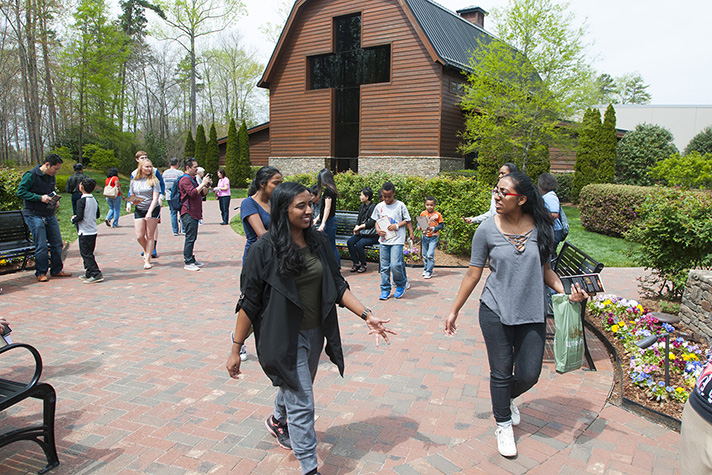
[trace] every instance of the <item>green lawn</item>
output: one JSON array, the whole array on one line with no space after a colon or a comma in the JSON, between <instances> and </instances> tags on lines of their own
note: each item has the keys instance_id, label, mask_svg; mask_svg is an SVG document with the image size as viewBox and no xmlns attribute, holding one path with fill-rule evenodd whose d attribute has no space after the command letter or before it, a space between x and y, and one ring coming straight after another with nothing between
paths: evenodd
<instances>
[{"instance_id":1,"label":"green lawn","mask_svg":"<svg viewBox=\"0 0 712 475\"><path fill-rule=\"evenodd\" d=\"M580 219L580 213L577 207L570 206L562 206L569 222L570 231L567 241L581 249L595 259L601 262L607 267L635 267L639 266L628 254L637 248L637 244L628 242L623 239L604 235L588 231L581 226Z\"/></svg>"}]
</instances>

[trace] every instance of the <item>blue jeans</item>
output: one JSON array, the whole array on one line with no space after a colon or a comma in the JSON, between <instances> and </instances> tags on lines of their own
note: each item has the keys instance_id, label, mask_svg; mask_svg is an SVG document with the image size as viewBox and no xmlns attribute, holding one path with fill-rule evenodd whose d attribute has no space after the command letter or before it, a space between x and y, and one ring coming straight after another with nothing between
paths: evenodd
<instances>
[{"instance_id":1,"label":"blue jeans","mask_svg":"<svg viewBox=\"0 0 712 475\"><path fill-rule=\"evenodd\" d=\"M120 215L120 210L122 199L119 195L115 198L105 198L109 208L106 218L106 220L111 221L113 217L113 226L117 228L118 224Z\"/></svg>"},{"instance_id":2,"label":"blue jeans","mask_svg":"<svg viewBox=\"0 0 712 475\"><path fill-rule=\"evenodd\" d=\"M541 371L544 350L545 336L545 323L534 323L518 325L506 325L502 324L499 316L480 301L479 320L486 347L490 370L490 392L494 417L497 422L505 422L511 420L510 400L517 397L532 388L537 381Z\"/></svg>"},{"instance_id":3,"label":"blue jeans","mask_svg":"<svg viewBox=\"0 0 712 475\"><path fill-rule=\"evenodd\" d=\"M361 264L364 268L367 264L365 250L365 246L373 245L378 242L379 236L377 235L365 235L357 234L350 237L347 242L347 246L354 266Z\"/></svg>"},{"instance_id":4,"label":"blue jeans","mask_svg":"<svg viewBox=\"0 0 712 475\"><path fill-rule=\"evenodd\" d=\"M184 256L184 264L190 264L195 263L196 260L194 254L194 245L197 238L198 228L198 221L189 214L186 213L181 216L185 237L183 254Z\"/></svg>"},{"instance_id":5,"label":"blue jeans","mask_svg":"<svg viewBox=\"0 0 712 475\"><path fill-rule=\"evenodd\" d=\"M324 231L328 237L331 244L334 250L336 260L338 267L341 267L341 262L340 255L335 243L336 237L337 224L337 220L335 217L327 220L324 227Z\"/></svg>"},{"instance_id":6,"label":"blue jeans","mask_svg":"<svg viewBox=\"0 0 712 475\"><path fill-rule=\"evenodd\" d=\"M35 276L46 275L48 270L50 270L50 275L55 275L59 273L63 270L63 266L61 255L63 246L61 234L58 222L55 215L45 217L36 215L25 209L23 213L25 221L29 228L32 234L36 248L35 255ZM51 256L51 260L48 254L48 249Z\"/></svg>"},{"instance_id":7,"label":"blue jeans","mask_svg":"<svg viewBox=\"0 0 712 475\"><path fill-rule=\"evenodd\" d=\"M393 281L397 287L403 287L407 284L407 279L403 255L403 244L390 245L380 244L380 261L381 283L380 288L382 292L390 292L391 288L390 275L392 269Z\"/></svg>"},{"instance_id":8,"label":"blue jeans","mask_svg":"<svg viewBox=\"0 0 712 475\"><path fill-rule=\"evenodd\" d=\"M434 268L434 257L435 251L438 241L438 236L436 235L429 237L422 235L422 252L424 263L424 272L432 273Z\"/></svg>"},{"instance_id":9,"label":"blue jeans","mask_svg":"<svg viewBox=\"0 0 712 475\"><path fill-rule=\"evenodd\" d=\"M230 195L218 197L220 211L221 213L222 222L229 225L229 209L231 197Z\"/></svg>"},{"instance_id":10,"label":"blue jeans","mask_svg":"<svg viewBox=\"0 0 712 475\"><path fill-rule=\"evenodd\" d=\"M318 466L316 449L317 441L314 425L315 417L313 385L317 370L320 356L324 345L324 337L320 327L312 329L299 331L296 369L300 385L298 389L281 386L275 399L273 417L283 423L288 421L290 439L293 451L301 466L303 473L307 473Z\"/></svg>"},{"instance_id":11,"label":"blue jeans","mask_svg":"<svg viewBox=\"0 0 712 475\"><path fill-rule=\"evenodd\" d=\"M178 211L173 209L169 206L169 208L171 219L171 223L174 235L175 234L179 234L180 230L178 216Z\"/></svg>"}]
</instances>

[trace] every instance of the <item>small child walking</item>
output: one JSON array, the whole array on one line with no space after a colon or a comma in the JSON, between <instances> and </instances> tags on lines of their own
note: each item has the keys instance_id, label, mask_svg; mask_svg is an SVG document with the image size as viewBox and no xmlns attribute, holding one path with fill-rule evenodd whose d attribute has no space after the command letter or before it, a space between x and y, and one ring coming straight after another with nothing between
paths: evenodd
<instances>
[{"instance_id":1,"label":"small child walking","mask_svg":"<svg viewBox=\"0 0 712 475\"><path fill-rule=\"evenodd\" d=\"M434 257L435 251L438 241L438 233L444 226L442 215L435 210L436 200L432 195L425 198L425 205L426 209L420 213L420 217L426 217L428 225L426 229L422 229L419 224L418 227L422 233L422 252L424 263L424 269L422 275L425 279L429 279L433 276L434 264Z\"/></svg>"},{"instance_id":2,"label":"small child walking","mask_svg":"<svg viewBox=\"0 0 712 475\"><path fill-rule=\"evenodd\" d=\"M92 193L95 189L96 183L94 179L85 176L81 181L79 185L79 189L82 194L80 198L77 202L76 210L76 214L71 217L71 221L77 228L80 253L85 269L85 275L78 277L85 283L98 283L104 280L102 273L97 264L94 255L98 230L96 221L100 216L100 212L98 204Z\"/></svg>"}]
</instances>

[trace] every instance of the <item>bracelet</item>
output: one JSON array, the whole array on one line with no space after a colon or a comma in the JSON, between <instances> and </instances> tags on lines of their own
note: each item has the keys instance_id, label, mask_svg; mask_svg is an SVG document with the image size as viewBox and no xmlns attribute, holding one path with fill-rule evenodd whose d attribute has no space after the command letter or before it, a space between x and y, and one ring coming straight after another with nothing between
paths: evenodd
<instances>
[{"instance_id":1,"label":"bracelet","mask_svg":"<svg viewBox=\"0 0 712 475\"><path fill-rule=\"evenodd\" d=\"M244 342L238 342L234 340L234 331L232 331L231 334L231 339L233 344L238 344L242 346L244 346Z\"/></svg>"},{"instance_id":2,"label":"bracelet","mask_svg":"<svg viewBox=\"0 0 712 475\"><path fill-rule=\"evenodd\" d=\"M368 313L372 313L371 309L369 308L365 308L365 310L361 313L360 318L366 321Z\"/></svg>"}]
</instances>

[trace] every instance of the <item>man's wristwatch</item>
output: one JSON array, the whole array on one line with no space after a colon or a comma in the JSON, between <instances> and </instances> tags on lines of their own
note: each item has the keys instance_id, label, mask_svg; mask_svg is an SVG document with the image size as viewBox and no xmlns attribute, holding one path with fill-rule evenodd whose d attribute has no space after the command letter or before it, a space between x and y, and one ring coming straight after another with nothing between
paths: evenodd
<instances>
[{"instance_id":1,"label":"man's wristwatch","mask_svg":"<svg viewBox=\"0 0 712 475\"><path fill-rule=\"evenodd\" d=\"M366 321L368 314L372 312L370 308L365 308L365 310L361 313L360 318L361 318L365 321Z\"/></svg>"}]
</instances>

